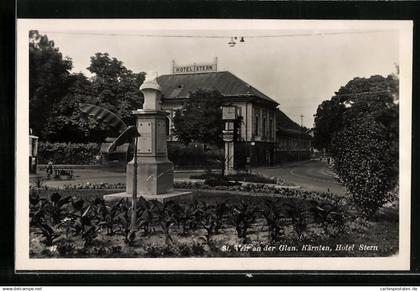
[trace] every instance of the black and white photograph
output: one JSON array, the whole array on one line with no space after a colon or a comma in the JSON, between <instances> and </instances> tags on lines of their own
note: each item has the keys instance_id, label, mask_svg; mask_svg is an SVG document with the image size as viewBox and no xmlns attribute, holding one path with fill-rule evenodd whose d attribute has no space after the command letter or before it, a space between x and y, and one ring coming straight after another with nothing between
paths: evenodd
<instances>
[{"instance_id":1,"label":"black and white photograph","mask_svg":"<svg viewBox=\"0 0 420 291\"><path fill-rule=\"evenodd\" d=\"M17 99L16 268L24 270L392 270L408 270L410 261L411 107L412 21L327 20L120 19L19 19L17 27Z\"/></svg>"}]
</instances>

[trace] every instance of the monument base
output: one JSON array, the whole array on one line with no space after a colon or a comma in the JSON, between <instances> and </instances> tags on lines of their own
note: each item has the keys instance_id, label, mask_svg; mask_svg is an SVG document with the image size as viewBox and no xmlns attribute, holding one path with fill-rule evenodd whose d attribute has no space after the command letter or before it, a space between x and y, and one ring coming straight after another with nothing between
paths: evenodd
<instances>
[{"instance_id":1,"label":"monument base","mask_svg":"<svg viewBox=\"0 0 420 291\"><path fill-rule=\"evenodd\" d=\"M155 195L139 195L136 197L142 197L146 200L155 200L159 201L163 203L169 201L191 200L193 197L193 193L191 192L173 191L173 192ZM125 192L122 192L118 193L105 195L103 196L104 200L108 202L121 199L122 198L127 198L131 199L133 194L129 194Z\"/></svg>"},{"instance_id":2,"label":"monument base","mask_svg":"<svg viewBox=\"0 0 420 291\"><path fill-rule=\"evenodd\" d=\"M148 158L138 158L137 175L137 191L138 195L160 195L173 192L173 182L174 178L173 167L173 163L169 161L166 157L162 159ZM126 187L126 192L130 194L132 193L133 189L134 161L132 160L127 164Z\"/></svg>"}]
</instances>

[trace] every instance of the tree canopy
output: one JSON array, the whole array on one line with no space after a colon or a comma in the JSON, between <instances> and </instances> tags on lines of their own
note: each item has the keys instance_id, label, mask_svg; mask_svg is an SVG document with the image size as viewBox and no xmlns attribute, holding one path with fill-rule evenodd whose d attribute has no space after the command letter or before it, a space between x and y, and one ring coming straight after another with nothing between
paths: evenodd
<instances>
[{"instance_id":1,"label":"tree canopy","mask_svg":"<svg viewBox=\"0 0 420 291\"><path fill-rule=\"evenodd\" d=\"M377 75L367 78L355 78L340 88L330 100L323 101L318 107L315 117L314 138L313 143L316 148L321 149L325 148L328 151L330 151L332 135L345 126L344 121L350 114L363 114L365 111L362 106L368 104L367 111L370 112L372 108L370 106L383 106L388 103L397 98L398 92L398 80L396 76L390 74L387 78ZM355 108L348 110L355 103ZM372 100L376 97L376 101Z\"/></svg>"},{"instance_id":2,"label":"tree canopy","mask_svg":"<svg viewBox=\"0 0 420 291\"><path fill-rule=\"evenodd\" d=\"M398 171L399 109L397 100L398 92L398 78L392 74L386 77L376 75L369 78L355 78L339 89L335 96L328 101L324 101L318 108L315 120L314 139L318 147L324 147L334 160L334 169L340 179L352 195L363 214L369 217L373 215L377 209L387 201L387 193L395 187L398 182Z\"/></svg>"},{"instance_id":3,"label":"tree canopy","mask_svg":"<svg viewBox=\"0 0 420 291\"><path fill-rule=\"evenodd\" d=\"M51 110L54 105L62 100L67 93L68 89L71 85L72 79L70 76L70 71L72 68L72 61L68 58L64 58L55 45L53 41L49 40L47 36L39 34L36 30L29 31L29 95L30 117L30 125L33 130L34 134L38 135L42 138L47 137L47 130L46 126L47 121L51 116Z\"/></svg>"},{"instance_id":4,"label":"tree canopy","mask_svg":"<svg viewBox=\"0 0 420 291\"><path fill-rule=\"evenodd\" d=\"M142 107L143 101L143 97L139 89L139 88L145 79L145 72L134 73L123 65L123 63L115 58L111 58L108 53L97 53L91 57L91 63L88 69L94 75L91 79L91 98L94 104L102 106L114 112L121 117L124 121L128 122L132 121L131 111Z\"/></svg>"},{"instance_id":5,"label":"tree canopy","mask_svg":"<svg viewBox=\"0 0 420 291\"><path fill-rule=\"evenodd\" d=\"M46 35L42 35L37 31L31 31L29 35L30 61L30 126L36 135L40 136L41 140L68 142L102 142L105 137L117 134L91 117L83 115L78 108L78 103L87 103L99 105L117 114L128 124L132 124L134 120L131 115L131 111L142 107L143 97L139 89L145 78L145 73L135 73L125 67L123 63L116 58L110 57L108 53L97 53L91 57L90 65L87 69L91 72L92 76L88 77L81 73L71 73L72 65L71 59L63 57L52 41Z\"/></svg>"},{"instance_id":6,"label":"tree canopy","mask_svg":"<svg viewBox=\"0 0 420 291\"><path fill-rule=\"evenodd\" d=\"M174 125L174 134L182 143L187 144L195 142L205 143L215 145L220 145L223 143L222 134L223 127L222 112L221 108L223 100L223 96L218 91L202 90L198 90L191 93L189 98L186 102L182 109L177 110L173 119Z\"/></svg>"}]
</instances>

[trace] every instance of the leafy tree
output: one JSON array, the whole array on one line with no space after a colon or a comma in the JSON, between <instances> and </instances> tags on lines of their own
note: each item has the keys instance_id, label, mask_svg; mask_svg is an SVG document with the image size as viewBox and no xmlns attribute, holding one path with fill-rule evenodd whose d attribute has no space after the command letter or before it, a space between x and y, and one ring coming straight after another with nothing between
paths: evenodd
<instances>
[{"instance_id":1,"label":"leafy tree","mask_svg":"<svg viewBox=\"0 0 420 291\"><path fill-rule=\"evenodd\" d=\"M315 120L315 139L318 145L325 147L334 160L334 169L345 186L350 192L363 215L370 217L387 201L387 193L395 187L398 182L398 115L398 78L392 75L384 77L376 75L369 78L355 78L339 89L335 96L329 101L325 101L319 106Z\"/></svg>"},{"instance_id":2,"label":"leafy tree","mask_svg":"<svg viewBox=\"0 0 420 291\"><path fill-rule=\"evenodd\" d=\"M134 73L123 65L123 63L115 58L110 58L108 53L97 53L91 57L91 63L88 69L95 76L91 79L92 89L91 93L94 104L102 106L114 112L126 122L133 121L131 111L142 107L143 101L143 97L139 89L139 88L145 79L145 72Z\"/></svg>"},{"instance_id":3,"label":"leafy tree","mask_svg":"<svg viewBox=\"0 0 420 291\"><path fill-rule=\"evenodd\" d=\"M80 73L71 75L72 81L72 85L69 89L67 95L59 102L55 104L51 109L51 115L47 122L47 140L54 142L85 142L89 141L96 142L101 142L105 137L114 134L107 130L106 126L89 116L83 115L79 108L79 103L87 103L92 102L91 87L91 83L86 76Z\"/></svg>"},{"instance_id":4,"label":"leafy tree","mask_svg":"<svg viewBox=\"0 0 420 291\"><path fill-rule=\"evenodd\" d=\"M223 96L218 91L200 90L190 93L190 98L188 99L182 109L177 110L174 117L174 133L177 138L186 145L192 142L198 142L216 145L220 145L223 143L222 134L223 125L221 105L222 107Z\"/></svg>"},{"instance_id":5,"label":"leafy tree","mask_svg":"<svg viewBox=\"0 0 420 291\"><path fill-rule=\"evenodd\" d=\"M341 116L345 110L345 106L343 102L340 102L340 98L334 96L331 100L327 100L322 102L318 107L314 122L315 122L313 143L314 147L321 150L325 148L328 152L330 146L332 133L336 132L341 126Z\"/></svg>"},{"instance_id":6,"label":"leafy tree","mask_svg":"<svg viewBox=\"0 0 420 291\"><path fill-rule=\"evenodd\" d=\"M105 125L91 117L83 115L78 108L78 103L86 103L98 105L107 109L119 115L128 125L134 122L131 111L142 107L143 97L139 89L145 78L145 73L134 73L126 68L123 63L115 58L110 58L107 53L98 53L91 57L91 63L88 68L93 75L90 79L81 74L75 74L71 75L72 85L68 90L67 94L61 101L52 107L52 114L48 121L48 139L52 141L87 142L87 141L102 142L106 136L115 136L117 133L110 129Z\"/></svg>"},{"instance_id":7,"label":"leafy tree","mask_svg":"<svg viewBox=\"0 0 420 291\"><path fill-rule=\"evenodd\" d=\"M323 101L318 107L315 117L314 138L313 143L316 148L320 149L324 148L329 152L331 149L331 140L333 133L341 129L346 124L343 124L343 115L347 110L351 104L365 96L373 96L378 93L387 94L394 99L398 98L398 80L396 75L390 75L385 78L381 76L377 75L369 78L355 78L339 89L331 99ZM390 99L384 99L383 102L388 102Z\"/></svg>"},{"instance_id":8,"label":"leafy tree","mask_svg":"<svg viewBox=\"0 0 420 291\"><path fill-rule=\"evenodd\" d=\"M69 77L72 66L72 61L68 58L64 58L55 45L53 41L49 40L47 36L41 34L35 30L29 31L29 88L30 126L33 130L35 135L39 135L43 140L47 134L45 125L48 119L51 115L51 108L65 96L70 85L71 81Z\"/></svg>"}]
</instances>

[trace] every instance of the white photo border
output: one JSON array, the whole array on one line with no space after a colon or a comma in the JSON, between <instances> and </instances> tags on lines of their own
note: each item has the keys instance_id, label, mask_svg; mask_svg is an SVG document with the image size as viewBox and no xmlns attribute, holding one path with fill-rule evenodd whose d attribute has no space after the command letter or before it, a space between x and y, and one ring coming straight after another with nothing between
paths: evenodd
<instances>
[{"instance_id":1,"label":"white photo border","mask_svg":"<svg viewBox=\"0 0 420 291\"><path fill-rule=\"evenodd\" d=\"M16 105L16 147L15 238L15 270L20 271L95 271L211 271L236 270L295 271L299 270L336 271L348 270L355 271L405 271L410 269L411 183L412 79L413 21L375 20L242 20L212 19L204 20L192 19L36 19L17 19L17 48ZM337 29L394 29L399 31L400 97L400 166L399 251L397 255L386 257L287 257L217 258L117 258L37 259L29 257L29 170L28 166L29 112L29 68L28 35L29 30L47 26L64 29L82 30L88 26L89 30L102 29L109 24L114 30L141 27L145 29L201 29L217 28L242 29L246 28L255 29L285 28L302 29L324 29L333 27Z\"/></svg>"}]
</instances>

